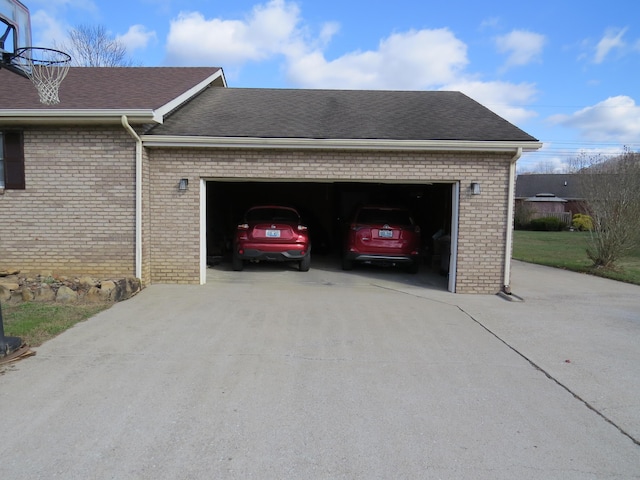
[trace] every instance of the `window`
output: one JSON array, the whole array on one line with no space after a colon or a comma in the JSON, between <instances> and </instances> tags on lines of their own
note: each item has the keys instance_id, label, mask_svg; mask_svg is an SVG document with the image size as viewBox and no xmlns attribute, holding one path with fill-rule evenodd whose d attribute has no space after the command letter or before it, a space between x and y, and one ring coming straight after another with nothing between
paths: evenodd
<instances>
[{"instance_id":1,"label":"window","mask_svg":"<svg viewBox=\"0 0 640 480\"><path fill-rule=\"evenodd\" d=\"M23 136L21 131L5 131L0 133L0 188L9 189L25 189L24 159L23 146Z\"/></svg>"}]
</instances>

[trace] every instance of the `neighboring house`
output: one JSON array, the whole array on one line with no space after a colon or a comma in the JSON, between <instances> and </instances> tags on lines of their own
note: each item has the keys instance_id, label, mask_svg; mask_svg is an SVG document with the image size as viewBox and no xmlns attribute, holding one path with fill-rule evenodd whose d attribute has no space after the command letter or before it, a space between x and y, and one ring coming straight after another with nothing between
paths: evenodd
<instances>
[{"instance_id":1,"label":"neighboring house","mask_svg":"<svg viewBox=\"0 0 640 480\"><path fill-rule=\"evenodd\" d=\"M42 106L30 81L0 69L0 129L4 146L4 188L0 188L0 269L16 268L33 274L45 271L66 275L137 276L145 283L206 283L207 259L225 252L227 237L244 209L252 203L274 202L294 204L312 221L310 230L325 239L332 253L341 245L341 221L358 202L403 202L412 207L427 239L438 232L450 235L449 290L462 293L495 293L509 285L515 163L523 151L538 150L542 143L459 92L426 92L244 89L227 88L223 72L216 68L72 68L61 86L59 106ZM480 192L473 193L471 184L478 184Z\"/></svg>"},{"instance_id":2,"label":"neighboring house","mask_svg":"<svg viewBox=\"0 0 640 480\"><path fill-rule=\"evenodd\" d=\"M527 174L518 176L516 182L516 192L515 196L516 208L527 205L537 218L549 214L559 214L564 213L570 218L577 213L585 213L585 202L581 191L580 178L579 174Z\"/></svg>"}]
</instances>

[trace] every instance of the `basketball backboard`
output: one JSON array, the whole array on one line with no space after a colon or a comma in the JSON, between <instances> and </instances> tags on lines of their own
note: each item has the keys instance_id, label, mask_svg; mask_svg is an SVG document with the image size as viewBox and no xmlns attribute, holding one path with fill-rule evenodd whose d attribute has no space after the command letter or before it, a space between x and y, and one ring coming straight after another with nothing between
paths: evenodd
<instances>
[{"instance_id":1,"label":"basketball backboard","mask_svg":"<svg viewBox=\"0 0 640 480\"><path fill-rule=\"evenodd\" d=\"M14 62L14 56L18 50L22 48L31 47L31 26L29 9L17 0L0 0L0 53L2 57L0 61L0 68L6 68L24 76L22 67Z\"/></svg>"},{"instance_id":2,"label":"basketball backboard","mask_svg":"<svg viewBox=\"0 0 640 480\"><path fill-rule=\"evenodd\" d=\"M31 42L31 27L29 9L18 0L0 0L0 67L27 78L31 80L38 92L41 103L51 105L59 103L58 92L60 84L68 72L71 57L67 54L58 50L42 47L32 47Z\"/></svg>"}]
</instances>

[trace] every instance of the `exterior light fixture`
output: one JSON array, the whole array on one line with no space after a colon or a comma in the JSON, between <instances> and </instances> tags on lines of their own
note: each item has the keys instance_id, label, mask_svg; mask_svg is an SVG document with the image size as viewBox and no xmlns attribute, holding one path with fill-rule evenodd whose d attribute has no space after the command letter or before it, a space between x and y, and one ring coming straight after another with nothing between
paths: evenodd
<instances>
[{"instance_id":1,"label":"exterior light fixture","mask_svg":"<svg viewBox=\"0 0 640 480\"><path fill-rule=\"evenodd\" d=\"M178 189L180 191L186 191L188 186L188 179L186 178L182 178L179 180Z\"/></svg>"},{"instance_id":2,"label":"exterior light fixture","mask_svg":"<svg viewBox=\"0 0 640 480\"><path fill-rule=\"evenodd\" d=\"M474 195L480 195L481 191L480 184L477 182L472 182L470 185L471 194Z\"/></svg>"}]
</instances>

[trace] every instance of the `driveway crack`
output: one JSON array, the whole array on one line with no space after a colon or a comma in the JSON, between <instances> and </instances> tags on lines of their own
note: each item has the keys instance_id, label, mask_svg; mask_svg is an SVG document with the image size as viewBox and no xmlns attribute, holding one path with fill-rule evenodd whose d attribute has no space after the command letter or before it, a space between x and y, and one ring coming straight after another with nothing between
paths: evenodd
<instances>
[{"instance_id":1,"label":"driveway crack","mask_svg":"<svg viewBox=\"0 0 640 480\"><path fill-rule=\"evenodd\" d=\"M460 311L474 322L499 341L529 363L533 368L542 373L548 378L566 391L593 412L605 421L617 429L620 433L628 438L635 444L640 446L640 439L636 438L591 404L558 379L553 376L547 371L535 362L506 341L461 307L457 306Z\"/></svg>"}]
</instances>

